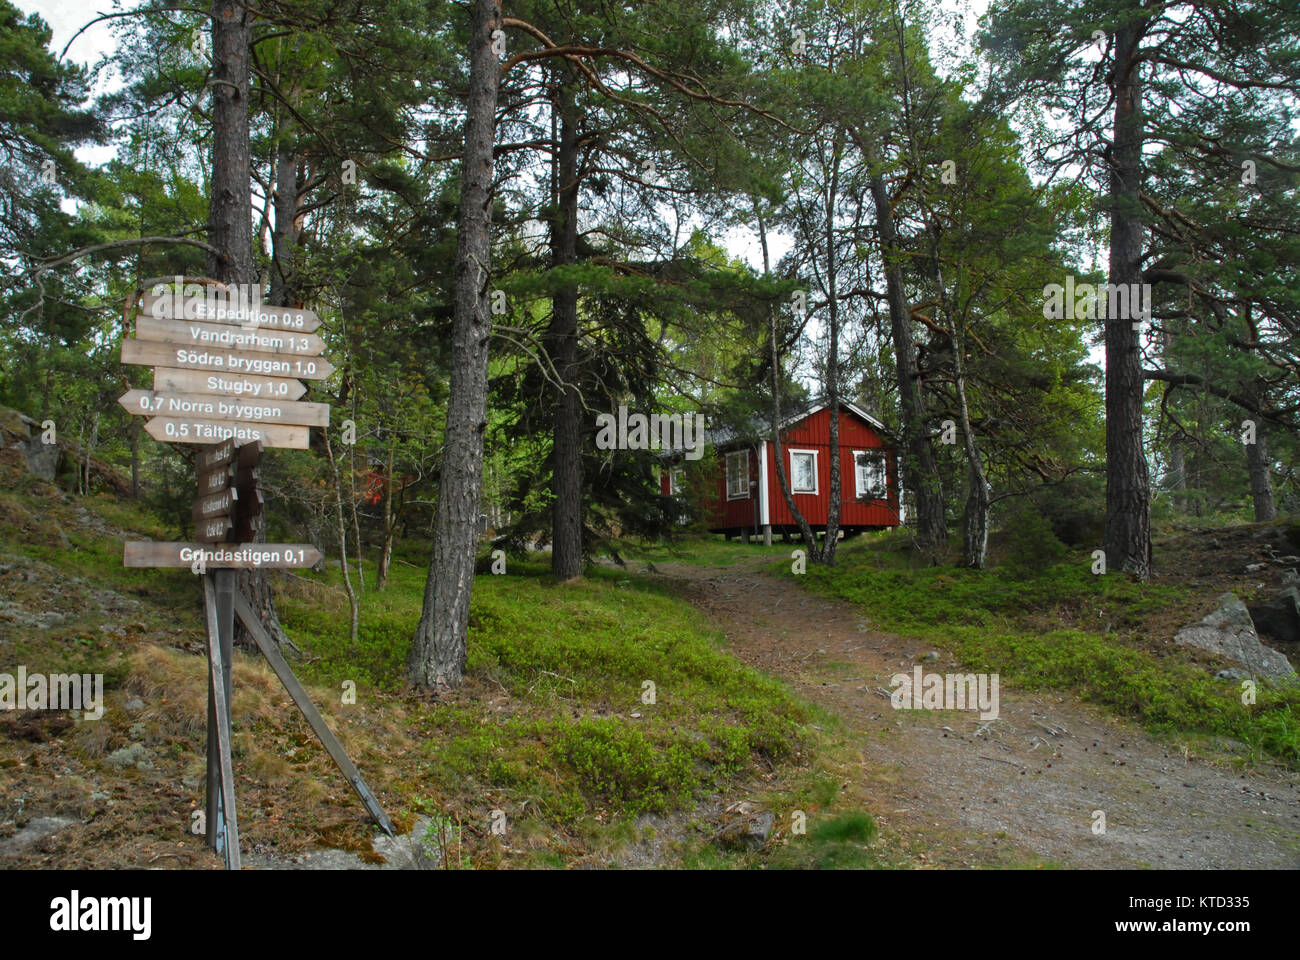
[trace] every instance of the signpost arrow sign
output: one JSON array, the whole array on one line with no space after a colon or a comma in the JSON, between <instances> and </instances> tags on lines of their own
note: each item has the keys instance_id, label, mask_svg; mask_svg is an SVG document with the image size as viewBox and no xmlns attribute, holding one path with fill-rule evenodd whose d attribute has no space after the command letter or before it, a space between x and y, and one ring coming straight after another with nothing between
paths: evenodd
<instances>
[{"instance_id":1,"label":"signpost arrow sign","mask_svg":"<svg viewBox=\"0 0 1300 960\"><path fill-rule=\"evenodd\" d=\"M298 380L246 375L219 374L197 370L184 370L171 367L157 366L153 369L153 387L155 391L178 393L202 393L238 397L254 400L298 400L306 391L306 386Z\"/></svg>"},{"instance_id":2,"label":"signpost arrow sign","mask_svg":"<svg viewBox=\"0 0 1300 960\"><path fill-rule=\"evenodd\" d=\"M316 356L323 352L324 343L317 334L258 328L251 329L227 324L218 324L195 321L178 321L141 316L136 319L135 339L168 344L239 349L261 352L307 356Z\"/></svg>"},{"instance_id":3,"label":"signpost arrow sign","mask_svg":"<svg viewBox=\"0 0 1300 960\"><path fill-rule=\"evenodd\" d=\"M119 403L130 413L139 415L194 416L230 421L258 423L283 423L297 425L326 427L329 421L329 405L322 403L250 400L202 394L171 393L133 389L119 398Z\"/></svg>"},{"instance_id":4,"label":"signpost arrow sign","mask_svg":"<svg viewBox=\"0 0 1300 960\"><path fill-rule=\"evenodd\" d=\"M336 369L326 359L314 357L290 357L279 354L252 352L211 347L187 347L135 339L122 340L122 363L135 365L175 367L184 370L217 371L239 376L249 374L266 377L299 378L313 380L324 380Z\"/></svg>"},{"instance_id":5,"label":"signpost arrow sign","mask_svg":"<svg viewBox=\"0 0 1300 960\"><path fill-rule=\"evenodd\" d=\"M232 485L233 471L231 467L227 465L199 475L198 489L200 498L221 491Z\"/></svg>"},{"instance_id":6,"label":"signpost arrow sign","mask_svg":"<svg viewBox=\"0 0 1300 960\"><path fill-rule=\"evenodd\" d=\"M156 417L147 421L145 429L154 439L166 442L185 444L211 444L230 439L242 444L260 440L265 448L309 449L309 427L269 424L249 424L203 419Z\"/></svg>"},{"instance_id":7,"label":"signpost arrow sign","mask_svg":"<svg viewBox=\"0 0 1300 960\"><path fill-rule=\"evenodd\" d=\"M234 511L238 500L238 493L234 490L225 490L218 493L196 498L193 508L193 515L196 520L213 518L219 516L229 517Z\"/></svg>"},{"instance_id":8,"label":"signpost arrow sign","mask_svg":"<svg viewBox=\"0 0 1300 960\"><path fill-rule=\"evenodd\" d=\"M311 567L321 560L322 555L317 548L309 544L259 544L255 543L206 545L198 543L180 542L128 541L124 544L124 566L131 568L162 567L169 568L191 568L196 560L201 560L207 569L285 569Z\"/></svg>"},{"instance_id":9,"label":"signpost arrow sign","mask_svg":"<svg viewBox=\"0 0 1300 960\"><path fill-rule=\"evenodd\" d=\"M224 515L196 521L195 528L196 539L203 543L216 543L225 542L234 528L232 522L231 517Z\"/></svg>"},{"instance_id":10,"label":"signpost arrow sign","mask_svg":"<svg viewBox=\"0 0 1300 960\"><path fill-rule=\"evenodd\" d=\"M254 326L309 333L319 328L321 321L315 313L309 310L260 304L242 304L238 299L221 297L221 295L177 298L170 292L157 296L151 293L143 296L140 313L151 318L165 318L175 320L195 320L245 326Z\"/></svg>"},{"instance_id":11,"label":"signpost arrow sign","mask_svg":"<svg viewBox=\"0 0 1300 960\"><path fill-rule=\"evenodd\" d=\"M196 458L196 469L200 472L204 472L230 464L234 458L237 448L233 440L227 440L199 452Z\"/></svg>"}]
</instances>

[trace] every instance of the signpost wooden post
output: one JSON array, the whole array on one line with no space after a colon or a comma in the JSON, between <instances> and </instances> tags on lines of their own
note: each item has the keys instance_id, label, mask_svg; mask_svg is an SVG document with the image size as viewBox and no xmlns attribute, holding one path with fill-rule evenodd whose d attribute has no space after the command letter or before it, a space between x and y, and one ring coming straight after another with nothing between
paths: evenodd
<instances>
[{"instance_id":1,"label":"signpost wooden post","mask_svg":"<svg viewBox=\"0 0 1300 960\"><path fill-rule=\"evenodd\" d=\"M158 441L200 446L195 459L198 487L193 509L196 542L127 542L124 546L124 566L189 569L203 578L209 664L208 759L205 810L208 846L225 856L227 869L239 869L240 860L230 745L234 619L237 614L338 766L381 828L392 836L392 824L293 674L236 585L235 570L309 568L322 560L321 552L311 544L271 544L255 542L264 525L264 499L258 487L263 448L308 449L311 429L329 427L329 404L298 401L307 389L298 379L325 380L335 369L320 356L325 344L314 332L321 323L312 311L242 302L220 296L189 297L171 291L144 296L137 316L135 337L122 342L122 362L153 367L153 390L131 389L118 400L129 413L149 417L144 429Z\"/></svg>"}]
</instances>

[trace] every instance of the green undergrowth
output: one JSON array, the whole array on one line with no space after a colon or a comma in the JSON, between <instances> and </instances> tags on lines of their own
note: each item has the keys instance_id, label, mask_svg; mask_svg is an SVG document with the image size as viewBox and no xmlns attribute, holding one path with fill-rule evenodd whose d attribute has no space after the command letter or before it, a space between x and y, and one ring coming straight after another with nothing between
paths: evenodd
<instances>
[{"instance_id":1,"label":"green undergrowth","mask_svg":"<svg viewBox=\"0 0 1300 960\"><path fill-rule=\"evenodd\" d=\"M582 582L557 585L540 564L512 561L507 575L476 577L471 611L468 676L477 685L475 698L431 703L422 721L430 732L429 772L448 781L467 778L489 787L507 790L563 821L577 821L595 804L627 813L665 812L750 769L755 761L789 758L805 739L806 710L779 683L741 665L722 649L721 637L692 609L656 586L620 572L596 569ZM347 680L395 691L402 685L405 659L422 604L425 570L399 562L383 593L370 588L363 595L358 642L354 646L340 627L346 612L337 564L315 580L332 589L291 591L278 603L283 624L312 658L304 670L317 683L336 685Z\"/></svg>"},{"instance_id":2,"label":"green undergrowth","mask_svg":"<svg viewBox=\"0 0 1300 960\"><path fill-rule=\"evenodd\" d=\"M1224 736L1245 744L1251 761L1267 756L1300 767L1300 685L1258 685L1254 705L1242 704L1242 688L1237 682L1217 679L1182 649L1159 648L1158 655L1143 625L1184 608L1193 595L1181 585L1144 583L1119 574L1092 575L1090 556L1082 554L1032 569L1001 567L980 571L949 566L923 567L899 548L897 537L878 536L841 546L834 568L810 564L800 583L813 591L852 602L868 612L875 627L947 647L972 670L999 673L1003 680L1029 690L1070 690L1087 700L1134 717L1155 733Z\"/></svg>"},{"instance_id":3,"label":"green undergrowth","mask_svg":"<svg viewBox=\"0 0 1300 960\"><path fill-rule=\"evenodd\" d=\"M765 547L759 536L746 545L737 540L728 542L722 535L688 535L672 543L631 540L614 541L613 547L619 558L629 565L682 563L694 566L728 566L756 557L787 557L799 545L776 542L770 547Z\"/></svg>"}]
</instances>

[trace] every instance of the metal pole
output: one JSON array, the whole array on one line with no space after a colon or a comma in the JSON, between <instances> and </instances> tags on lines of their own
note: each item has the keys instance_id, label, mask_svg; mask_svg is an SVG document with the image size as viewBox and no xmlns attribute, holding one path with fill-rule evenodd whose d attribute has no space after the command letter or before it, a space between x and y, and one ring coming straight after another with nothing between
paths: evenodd
<instances>
[{"instance_id":1,"label":"metal pole","mask_svg":"<svg viewBox=\"0 0 1300 960\"><path fill-rule=\"evenodd\" d=\"M209 783L208 806L216 812L215 819L208 822L209 845L224 856L227 868L237 870L241 867L231 756L231 655L233 648L233 573L222 571L204 582L205 607L209 658L209 712L212 719L209 728L209 743L216 746L209 754Z\"/></svg>"},{"instance_id":2,"label":"metal pole","mask_svg":"<svg viewBox=\"0 0 1300 960\"><path fill-rule=\"evenodd\" d=\"M224 831L222 823L222 809L220 799L220 767L217 732L217 714L214 693L213 671L218 668L209 654L208 708L207 713L207 751L205 813L205 837L207 846L218 854L224 853ZM209 626L215 621L219 625L220 620L215 610L212 583L216 573L203 574L205 607Z\"/></svg>"}]
</instances>

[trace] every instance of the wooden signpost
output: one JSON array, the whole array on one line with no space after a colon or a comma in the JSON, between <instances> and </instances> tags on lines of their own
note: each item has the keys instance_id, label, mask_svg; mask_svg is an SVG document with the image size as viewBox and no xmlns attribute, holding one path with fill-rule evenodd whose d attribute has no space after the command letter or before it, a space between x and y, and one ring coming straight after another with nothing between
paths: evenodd
<instances>
[{"instance_id":1,"label":"wooden signpost","mask_svg":"<svg viewBox=\"0 0 1300 960\"><path fill-rule=\"evenodd\" d=\"M143 296L134 338L122 342L122 363L153 367L153 390L131 389L118 400L129 413L149 417L144 429L158 441L200 446L195 459L198 487L193 512L196 542L126 542L124 566L186 568L202 576L209 655L208 765L205 822L209 847L225 856L227 869L239 869L240 859L230 747L234 619L237 615L380 828L393 835L391 822L263 628L257 613L237 589L235 570L310 568L323 558L311 544L271 544L255 542L264 525L264 499L258 486L263 448L309 448L310 429L329 427L329 404L298 401L307 389L298 379L323 380L335 370L320 354L325 344L314 332L321 323L312 311L240 302L220 296L189 297L170 292Z\"/></svg>"},{"instance_id":2,"label":"wooden signpost","mask_svg":"<svg viewBox=\"0 0 1300 960\"><path fill-rule=\"evenodd\" d=\"M266 447L305 449L309 448L309 432L307 427L299 426L249 424L210 419L155 417L146 422L145 428L151 437L159 441L187 444L212 444L233 438L238 443L260 442Z\"/></svg>"},{"instance_id":3,"label":"wooden signpost","mask_svg":"<svg viewBox=\"0 0 1300 960\"><path fill-rule=\"evenodd\" d=\"M328 425L328 404L290 401L236 398L200 393L174 393L133 389L118 400L124 408L133 413L169 416L185 415L234 420L241 422L290 424L323 427Z\"/></svg>"},{"instance_id":4,"label":"wooden signpost","mask_svg":"<svg viewBox=\"0 0 1300 960\"><path fill-rule=\"evenodd\" d=\"M204 371L186 370L163 366L154 366L154 390L177 393L189 393L200 392L234 396L254 400L278 400L291 401L299 399L306 391L305 385L298 380L248 375L215 374Z\"/></svg>"},{"instance_id":5,"label":"wooden signpost","mask_svg":"<svg viewBox=\"0 0 1300 960\"><path fill-rule=\"evenodd\" d=\"M248 375L317 380L324 380L334 372L334 367L326 360L307 355L290 355L210 346L181 346L139 339L127 339L122 342L122 362L129 365L166 366L188 371L214 371L239 376Z\"/></svg>"},{"instance_id":6,"label":"wooden signpost","mask_svg":"<svg viewBox=\"0 0 1300 960\"><path fill-rule=\"evenodd\" d=\"M159 296L149 292L141 298L140 314L147 317L225 323L310 333L319 328L320 320L314 312L298 308L248 304L243 305L220 296L177 297L171 289Z\"/></svg>"}]
</instances>

